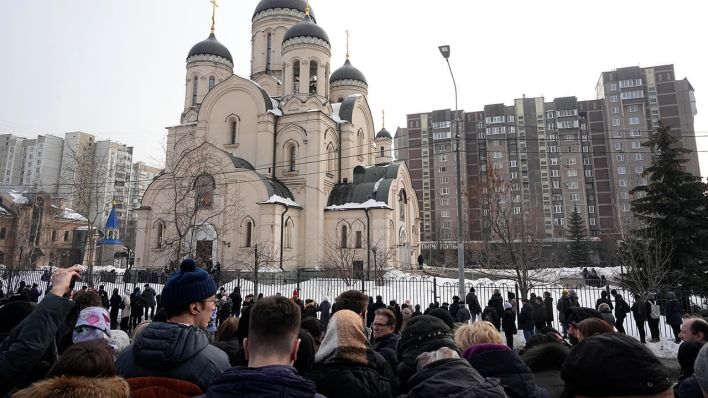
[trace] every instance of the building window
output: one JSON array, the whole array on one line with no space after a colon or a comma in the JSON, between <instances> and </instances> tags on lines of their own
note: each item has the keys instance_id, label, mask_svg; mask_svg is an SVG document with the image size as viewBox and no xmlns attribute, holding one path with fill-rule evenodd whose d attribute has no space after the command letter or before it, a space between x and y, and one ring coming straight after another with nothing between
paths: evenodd
<instances>
[{"instance_id":1,"label":"building window","mask_svg":"<svg viewBox=\"0 0 708 398\"><path fill-rule=\"evenodd\" d=\"M498 159L502 158L502 153L500 152L493 152L493 157L494 159Z\"/></svg>"},{"instance_id":2,"label":"building window","mask_svg":"<svg viewBox=\"0 0 708 398\"><path fill-rule=\"evenodd\" d=\"M626 173L626 171L625 167L618 167L617 172L620 175L622 175Z\"/></svg>"},{"instance_id":3,"label":"building window","mask_svg":"<svg viewBox=\"0 0 708 398\"><path fill-rule=\"evenodd\" d=\"M589 225L594 226L596 225L596 218L589 218Z\"/></svg>"},{"instance_id":4,"label":"building window","mask_svg":"<svg viewBox=\"0 0 708 398\"><path fill-rule=\"evenodd\" d=\"M636 174L642 174L644 170L644 166L640 165L639 166L635 166L635 170L634 168Z\"/></svg>"},{"instance_id":5,"label":"building window","mask_svg":"<svg viewBox=\"0 0 708 398\"><path fill-rule=\"evenodd\" d=\"M69 233L70 235L69 231L65 231L64 234L63 241L65 242L69 241Z\"/></svg>"},{"instance_id":6,"label":"building window","mask_svg":"<svg viewBox=\"0 0 708 398\"><path fill-rule=\"evenodd\" d=\"M639 153L635 154L635 160L640 161L644 160L643 159L643 154Z\"/></svg>"},{"instance_id":7,"label":"building window","mask_svg":"<svg viewBox=\"0 0 708 398\"><path fill-rule=\"evenodd\" d=\"M629 120L629 124L632 125L636 125L640 124L640 118L638 117L630 117Z\"/></svg>"},{"instance_id":8,"label":"building window","mask_svg":"<svg viewBox=\"0 0 708 398\"><path fill-rule=\"evenodd\" d=\"M290 219L286 222L285 233L285 247L290 249L291 247L292 249L292 239L294 226L293 225L292 219Z\"/></svg>"},{"instance_id":9,"label":"building window","mask_svg":"<svg viewBox=\"0 0 708 398\"><path fill-rule=\"evenodd\" d=\"M580 199L580 194L574 193L572 194L571 195L571 200L574 201L579 201Z\"/></svg>"},{"instance_id":10,"label":"building window","mask_svg":"<svg viewBox=\"0 0 708 398\"><path fill-rule=\"evenodd\" d=\"M510 160L510 167L517 167L517 160Z\"/></svg>"},{"instance_id":11,"label":"building window","mask_svg":"<svg viewBox=\"0 0 708 398\"><path fill-rule=\"evenodd\" d=\"M621 122L620 119L612 119L612 126L614 127L621 126Z\"/></svg>"},{"instance_id":12,"label":"building window","mask_svg":"<svg viewBox=\"0 0 708 398\"><path fill-rule=\"evenodd\" d=\"M3 240L5 239L6 235L6 229L7 228L4 227L0 228L0 239Z\"/></svg>"},{"instance_id":13,"label":"building window","mask_svg":"<svg viewBox=\"0 0 708 398\"><path fill-rule=\"evenodd\" d=\"M209 87L209 91L214 87L215 83L215 79L212 75L209 79L209 84L208 82L209 86L207 87Z\"/></svg>"},{"instance_id":14,"label":"building window","mask_svg":"<svg viewBox=\"0 0 708 398\"><path fill-rule=\"evenodd\" d=\"M614 82L610 84L610 90L612 91L616 91L617 89L617 83Z\"/></svg>"},{"instance_id":15,"label":"building window","mask_svg":"<svg viewBox=\"0 0 708 398\"><path fill-rule=\"evenodd\" d=\"M554 205L554 213L561 213L563 212L562 207L562 205Z\"/></svg>"},{"instance_id":16,"label":"building window","mask_svg":"<svg viewBox=\"0 0 708 398\"><path fill-rule=\"evenodd\" d=\"M641 143L638 141L632 141L631 146L632 149L637 149L641 148Z\"/></svg>"},{"instance_id":17,"label":"building window","mask_svg":"<svg viewBox=\"0 0 708 398\"><path fill-rule=\"evenodd\" d=\"M56 230L52 230L51 240L54 241L56 241ZM0 230L0 236L2 236L2 232Z\"/></svg>"},{"instance_id":18,"label":"building window","mask_svg":"<svg viewBox=\"0 0 708 398\"><path fill-rule=\"evenodd\" d=\"M309 95L313 95L317 94L318 69L318 67L317 62L313 60L314 61L310 61L310 65L309 76L310 77L309 84Z\"/></svg>"},{"instance_id":19,"label":"building window","mask_svg":"<svg viewBox=\"0 0 708 398\"><path fill-rule=\"evenodd\" d=\"M163 235L164 231L164 226L162 222L158 222L157 226L156 243L156 248L160 249L161 248L162 248Z\"/></svg>"},{"instance_id":20,"label":"building window","mask_svg":"<svg viewBox=\"0 0 708 398\"><path fill-rule=\"evenodd\" d=\"M560 187L560 182L558 181L552 181L552 188L557 189L561 188Z\"/></svg>"},{"instance_id":21,"label":"building window","mask_svg":"<svg viewBox=\"0 0 708 398\"><path fill-rule=\"evenodd\" d=\"M445 166L441 166L439 169L440 172L445 172L447 171L447 167Z\"/></svg>"},{"instance_id":22,"label":"building window","mask_svg":"<svg viewBox=\"0 0 708 398\"><path fill-rule=\"evenodd\" d=\"M632 113L640 111L639 110L639 105L630 105L628 108L628 112Z\"/></svg>"},{"instance_id":23,"label":"building window","mask_svg":"<svg viewBox=\"0 0 708 398\"><path fill-rule=\"evenodd\" d=\"M238 142L238 119L236 118L231 118L229 121L230 143L233 144L237 144Z\"/></svg>"},{"instance_id":24,"label":"building window","mask_svg":"<svg viewBox=\"0 0 708 398\"><path fill-rule=\"evenodd\" d=\"M442 177L441 178L441 183L445 184L449 183L449 177L445 176L444 176Z\"/></svg>"},{"instance_id":25,"label":"building window","mask_svg":"<svg viewBox=\"0 0 708 398\"><path fill-rule=\"evenodd\" d=\"M355 248L362 248L362 231L356 231L355 234Z\"/></svg>"},{"instance_id":26,"label":"building window","mask_svg":"<svg viewBox=\"0 0 708 398\"><path fill-rule=\"evenodd\" d=\"M558 158L551 158L550 160L550 164L553 165L558 165Z\"/></svg>"},{"instance_id":27,"label":"building window","mask_svg":"<svg viewBox=\"0 0 708 398\"><path fill-rule=\"evenodd\" d=\"M569 169L567 172L567 176L570 177L576 177L577 175L577 170L573 169Z\"/></svg>"},{"instance_id":28,"label":"building window","mask_svg":"<svg viewBox=\"0 0 708 398\"><path fill-rule=\"evenodd\" d=\"M385 148L386 147L382 146L380 148L380 157L384 157L385 155Z\"/></svg>"},{"instance_id":29,"label":"building window","mask_svg":"<svg viewBox=\"0 0 708 398\"><path fill-rule=\"evenodd\" d=\"M194 183L195 197L196 201L194 206L198 209L207 208L205 209L210 209L213 204L215 185L215 180L211 175L207 174L201 174L196 178Z\"/></svg>"},{"instance_id":30,"label":"building window","mask_svg":"<svg viewBox=\"0 0 708 398\"><path fill-rule=\"evenodd\" d=\"M440 214L441 214L441 217L445 218L449 218L450 216L450 211L448 210L442 210Z\"/></svg>"},{"instance_id":31,"label":"building window","mask_svg":"<svg viewBox=\"0 0 708 398\"><path fill-rule=\"evenodd\" d=\"M444 162L448 161L447 160L447 156L445 155L440 155L439 157L439 161Z\"/></svg>"},{"instance_id":32,"label":"building window","mask_svg":"<svg viewBox=\"0 0 708 398\"><path fill-rule=\"evenodd\" d=\"M559 170L551 170L551 177L559 177Z\"/></svg>"},{"instance_id":33,"label":"building window","mask_svg":"<svg viewBox=\"0 0 708 398\"><path fill-rule=\"evenodd\" d=\"M293 66L293 92L294 94L298 94L299 92L300 78L300 62L298 61L294 61Z\"/></svg>"},{"instance_id":34,"label":"building window","mask_svg":"<svg viewBox=\"0 0 708 398\"><path fill-rule=\"evenodd\" d=\"M592 177L593 175L592 170L588 169L589 170L585 170L585 177Z\"/></svg>"},{"instance_id":35,"label":"building window","mask_svg":"<svg viewBox=\"0 0 708 398\"><path fill-rule=\"evenodd\" d=\"M441 188L440 190L440 194L443 195L448 195L449 193L449 189L447 188Z\"/></svg>"},{"instance_id":36,"label":"building window","mask_svg":"<svg viewBox=\"0 0 708 398\"><path fill-rule=\"evenodd\" d=\"M567 187L570 189L578 189L578 185L579 186L577 181L572 181L567 183Z\"/></svg>"},{"instance_id":37,"label":"building window","mask_svg":"<svg viewBox=\"0 0 708 398\"><path fill-rule=\"evenodd\" d=\"M622 150L622 144L618 142L614 144L615 151L616 150Z\"/></svg>"},{"instance_id":38,"label":"building window","mask_svg":"<svg viewBox=\"0 0 708 398\"><path fill-rule=\"evenodd\" d=\"M610 102L618 102L618 96L616 95L611 95L610 97L609 95Z\"/></svg>"},{"instance_id":39,"label":"building window","mask_svg":"<svg viewBox=\"0 0 708 398\"><path fill-rule=\"evenodd\" d=\"M196 105L197 104L197 100L198 82L198 78L196 75L193 79L193 83L192 102L192 106Z\"/></svg>"},{"instance_id":40,"label":"building window","mask_svg":"<svg viewBox=\"0 0 708 398\"><path fill-rule=\"evenodd\" d=\"M266 65L266 73L270 73L272 69L271 65L272 59L272 34L268 32L267 36L267 40Z\"/></svg>"},{"instance_id":41,"label":"building window","mask_svg":"<svg viewBox=\"0 0 708 398\"><path fill-rule=\"evenodd\" d=\"M619 186L622 187L627 187L627 181L624 179L620 179L619 182Z\"/></svg>"},{"instance_id":42,"label":"building window","mask_svg":"<svg viewBox=\"0 0 708 398\"><path fill-rule=\"evenodd\" d=\"M595 213L595 206L590 205L589 207L588 205L588 213L592 213L591 214Z\"/></svg>"},{"instance_id":43,"label":"building window","mask_svg":"<svg viewBox=\"0 0 708 398\"><path fill-rule=\"evenodd\" d=\"M246 247L251 247L252 245L252 233L253 225L251 221L247 221L246 226L245 246Z\"/></svg>"},{"instance_id":44,"label":"building window","mask_svg":"<svg viewBox=\"0 0 708 398\"><path fill-rule=\"evenodd\" d=\"M347 228L344 224L341 228L340 239L340 248L347 248Z\"/></svg>"},{"instance_id":45,"label":"building window","mask_svg":"<svg viewBox=\"0 0 708 398\"><path fill-rule=\"evenodd\" d=\"M611 113L614 114L619 114L619 107L617 106L613 106L611 109Z\"/></svg>"},{"instance_id":46,"label":"building window","mask_svg":"<svg viewBox=\"0 0 708 398\"><path fill-rule=\"evenodd\" d=\"M292 172L296 171L296 162L297 150L296 145L293 143L289 145L289 171Z\"/></svg>"}]
</instances>

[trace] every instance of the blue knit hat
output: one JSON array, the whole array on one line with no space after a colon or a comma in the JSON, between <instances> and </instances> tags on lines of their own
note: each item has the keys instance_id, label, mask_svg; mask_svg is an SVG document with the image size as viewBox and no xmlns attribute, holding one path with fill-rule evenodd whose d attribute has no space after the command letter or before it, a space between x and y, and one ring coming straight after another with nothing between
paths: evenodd
<instances>
[{"instance_id":1,"label":"blue knit hat","mask_svg":"<svg viewBox=\"0 0 708 398\"><path fill-rule=\"evenodd\" d=\"M173 305L180 305L192 303L204 300L216 294L217 286L212 276L202 269L197 267L196 262L192 259L186 259L182 261L179 270L171 274L162 291L161 303L166 306Z\"/></svg>"}]
</instances>

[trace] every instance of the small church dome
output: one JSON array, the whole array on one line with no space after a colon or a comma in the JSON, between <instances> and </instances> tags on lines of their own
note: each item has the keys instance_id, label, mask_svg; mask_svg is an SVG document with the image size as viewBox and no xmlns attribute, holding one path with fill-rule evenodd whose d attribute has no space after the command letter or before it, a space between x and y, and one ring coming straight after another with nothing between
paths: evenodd
<instances>
[{"instance_id":1,"label":"small church dome","mask_svg":"<svg viewBox=\"0 0 708 398\"><path fill-rule=\"evenodd\" d=\"M310 37L323 40L329 45L330 41L328 36L324 29L315 23L309 15L306 15L303 20L287 30L283 38L283 43L293 38L306 37Z\"/></svg>"},{"instance_id":2,"label":"small church dome","mask_svg":"<svg viewBox=\"0 0 708 398\"><path fill-rule=\"evenodd\" d=\"M376 135L375 139L383 138L392 139L392 137L390 133L384 128L382 128Z\"/></svg>"},{"instance_id":3,"label":"small church dome","mask_svg":"<svg viewBox=\"0 0 708 398\"><path fill-rule=\"evenodd\" d=\"M290 9L299 11L304 13L306 9L307 5L306 0L261 0L257 6L254 12L253 17L264 11L270 10L281 9ZM309 12L314 20L314 14L311 6Z\"/></svg>"},{"instance_id":4,"label":"small church dome","mask_svg":"<svg viewBox=\"0 0 708 398\"><path fill-rule=\"evenodd\" d=\"M344 63L345 64L333 72L330 78L330 82L332 83L336 81L353 80L368 83L363 73L358 69L352 65L348 58Z\"/></svg>"},{"instance_id":5,"label":"small church dome","mask_svg":"<svg viewBox=\"0 0 708 398\"><path fill-rule=\"evenodd\" d=\"M232 57L228 49L222 44L217 40L213 32L212 32L207 39L200 42L194 45L189 52L188 59L193 56L200 55L212 55L216 56L221 57L227 60L231 63L233 63Z\"/></svg>"}]
</instances>

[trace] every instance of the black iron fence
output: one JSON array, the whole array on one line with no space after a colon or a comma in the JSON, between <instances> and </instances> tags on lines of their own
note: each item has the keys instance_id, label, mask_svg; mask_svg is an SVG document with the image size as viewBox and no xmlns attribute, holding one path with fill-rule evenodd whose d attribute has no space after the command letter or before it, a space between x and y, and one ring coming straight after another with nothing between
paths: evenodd
<instances>
[{"instance_id":1,"label":"black iron fence","mask_svg":"<svg viewBox=\"0 0 708 398\"><path fill-rule=\"evenodd\" d=\"M418 303L423 311L431 302L452 302L452 297L458 295L458 283L454 279L423 276L361 278L363 275L336 271L301 271L256 273L252 272L223 272L214 275L219 286L230 292L238 286L243 296L261 293L266 296L278 293L289 298L297 289L301 298L319 302L326 297L331 301L342 292L352 289L360 290L374 297L380 294L386 303L392 299L400 303L407 301L414 305ZM160 294L169 275L159 272L133 271L125 274L110 272L96 272L76 284L76 290L86 286L97 288L102 285L110 294L115 287L121 292L132 291L137 287L143 288L147 282ZM564 289L575 289L581 306L594 308L603 290L608 292L613 287L631 306L634 300L630 292L615 286L595 287L580 283L576 285L547 285L535 286L528 291L541 297L546 290L554 300L554 325L559 329L558 316L555 306ZM21 280L29 286L36 282L42 291L47 289L50 278L49 271L24 271L14 274L10 281L8 273L0 273L2 285L5 292L16 291ZM483 308L497 288L506 300L509 291L520 298L519 288L513 284L482 284L467 280L465 287L465 293L473 286ZM686 313L700 313L708 308L705 292L687 291L675 291ZM628 334L639 335L631 311L623 324ZM662 315L660 322L663 337L672 336L671 329ZM662 310L664 306L662 298L666 292L657 292Z\"/></svg>"}]
</instances>

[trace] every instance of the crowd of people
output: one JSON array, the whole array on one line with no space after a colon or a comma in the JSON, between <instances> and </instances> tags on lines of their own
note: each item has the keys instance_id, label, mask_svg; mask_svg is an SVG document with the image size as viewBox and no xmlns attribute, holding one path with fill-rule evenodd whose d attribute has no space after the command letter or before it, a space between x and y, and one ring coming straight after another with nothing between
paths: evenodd
<instances>
[{"instance_id":1,"label":"crowd of people","mask_svg":"<svg viewBox=\"0 0 708 398\"><path fill-rule=\"evenodd\" d=\"M630 310L636 322L648 323L651 336L654 340L656 303L653 297L636 298L631 308L616 291L603 294L592 308L582 307L574 290L564 291L556 303L550 293L518 299L510 292L505 300L497 289L483 308L473 287L464 298L454 296L451 303L430 303L423 312L417 303L372 297L354 289L342 293L333 300L303 300L298 289L288 296L242 296L238 287L231 292L219 287L212 276L188 258L170 276L159 296L148 283L129 292L71 288L82 272L79 266L55 271L46 295L37 304L26 288L0 306L0 396L25 397L370 397L543 397L576 396L613 397L621 396L708 397L708 322L701 318L685 317L675 295L669 294L664 312L680 346L677 354L682 374L674 382L668 370L643 342L625 334L621 324ZM524 347L514 347L514 337L520 329L524 333ZM555 311L560 315L561 331L553 329Z\"/></svg>"}]
</instances>

